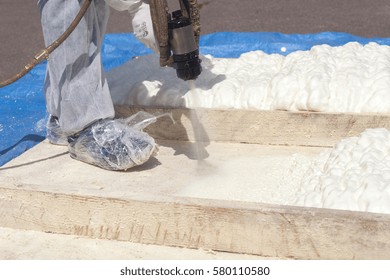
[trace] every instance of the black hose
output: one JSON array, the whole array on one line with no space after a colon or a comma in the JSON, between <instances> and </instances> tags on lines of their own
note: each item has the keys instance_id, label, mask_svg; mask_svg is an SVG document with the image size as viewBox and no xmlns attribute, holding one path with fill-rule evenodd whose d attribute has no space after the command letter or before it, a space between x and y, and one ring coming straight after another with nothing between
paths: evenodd
<instances>
[{"instance_id":1,"label":"black hose","mask_svg":"<svg viewBox=\"0 0 390 280\"><path fill-rule=\"evenodd\" d=\"M46 48L42 50L27 64L24 67L21 71L10 78L4 81L0 82L0 88L8 85L16 81L25 75L35 67L36 65L45 60L48 59L50 53L51 53L60 45L65 41L74 30L77 26L88 9L90 5L93 0L84 0L79 12L78 13L75 18L69 26L61 36Z\"/></svg>"}]
</instances>

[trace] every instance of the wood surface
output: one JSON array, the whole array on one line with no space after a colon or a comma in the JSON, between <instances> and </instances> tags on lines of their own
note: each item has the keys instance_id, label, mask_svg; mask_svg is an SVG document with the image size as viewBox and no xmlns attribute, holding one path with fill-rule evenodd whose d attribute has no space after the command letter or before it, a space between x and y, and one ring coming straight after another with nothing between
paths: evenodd
<instances>
[{"instance_id":1,"label":"wood surface","mask_svg":"<svg viewBox=\"0 0 390 280\"><path fill-rule=\"evenodd\" d=\"M211 198L189 197L178 194L194 180L218 171L218 166L240 155L263 161L276 156L287 158L296 152L314 156L326 147L334 145L340 138L357 135L368 127L390 127L389 115L367 115L275 112L230 110L145 109L154 114L171 112L175 122L166 117L158 119L156 123L148 128L148 132L158 139L164 139L159 154L144 166L127 172L111 172L70 159L66 148L42 143L0 168L0 226L5 227L116 240L189 248L198 248L278 258L311 259L390 259L390 215L336 210L275 205L244 201L233 201ZM140 109L122 107L116 109L119 116L131 115ZM189 141L202 141L203 153L194 153Z\"/></svg>"},{"instance_id":2,"label":"wood surface","mask_svg":"<svg viewBox=\"0 0 390 280\"><path fill-rule=\"evenodd\" d=\"M219 251L252 254L267 257L303 259L390 259L390 216L334 210L267 205L263 204L165 197L161 197L157 200L140 199L124 200L99 197L59 194L37 191L10 189L2 187L0 191L1 195L1 226L15 228L37 230L47 232L76 235L92 238L110 239L148 244L208 249Z\"/></svg>"},{"instance_id":3,"label":"wood surface","mask_svg":"<svg viewBox=\"0 0 390 280\"><path fill-rule=\"evenodd\" d=\"M157 123L150 125L146 130L149 134L158 139L162 139L186 141L216 141L238 143L250 143L268 145L310 146L331 147L342 139L358 135L368 128L385 128L390 129L390 115L366 114L342 114L307 112L270 111L250 110L196 109L172 108L141 108L125 106L116 106L117 117L127 117L141 110L157 115L165 113L171 113L175 123L168 117L159 118Z\"/></svg>"}]
</instances>

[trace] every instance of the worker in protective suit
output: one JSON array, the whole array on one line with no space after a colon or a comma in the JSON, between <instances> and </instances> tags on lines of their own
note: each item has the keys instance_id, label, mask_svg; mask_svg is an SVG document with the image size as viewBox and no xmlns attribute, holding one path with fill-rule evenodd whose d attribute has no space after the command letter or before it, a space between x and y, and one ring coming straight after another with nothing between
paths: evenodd
<instances>
[{"instance_id":1,"label":"worker in protective suit","mask_svg":"<svg viewBox=\"0 0 390 280\"><path fill-rule=\"evenodd\" d=\"M94 0L91 4L83 19L65 42L49 56L44 87L47 109L50 115L47 127L47 138L52 144L68 145L71 157L109 170L125 170L135 165L142 164L153 154L155 147L154 140L145 133L141 131L133 129L121 120L114 119L114 109L102 64L101 57L102 43L109 15L109 6L121 11L128 11L132 19L133 27L136 37L154 50L159 51L154 37L149 8L147 1L137 0ZM60 36L70 24L79 10L82 0L38 0L45 45L50 44Z\"/></svg>"}]
</instances>

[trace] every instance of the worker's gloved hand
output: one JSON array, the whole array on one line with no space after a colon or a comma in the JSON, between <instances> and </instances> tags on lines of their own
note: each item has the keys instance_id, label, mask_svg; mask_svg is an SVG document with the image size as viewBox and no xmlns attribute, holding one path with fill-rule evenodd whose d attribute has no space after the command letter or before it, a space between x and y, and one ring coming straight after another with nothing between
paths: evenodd
<instances>
[{"instance_id":1,"label":"worker's gloved hand","mask_svg":"<svg viewBox=\"0 0 390 280\"><path fill-rule=\"evenodd\" d=\"M156 38L154 32L153 25L150 12L150 7L148 3L143 2L138 9L134 14L132 21L133 31L137 39L138 39L148 47L154 51L155 53L159 53L159 50Z\"/></svg>"},{"instance_id":2,"label":"worker's gloved hand","mask_svg":"<svg viewBox=\"0 0 390 280\"><path fill-rule=\"evenodd\" d=\"M155 36L152 21L150 13L149 1L145 0L105 0L108 5L115 9L119 11L128 11L132 19L132 23L133 31L137 39L138 39L148 47L158 54L159 50L157 42Z\"/></svg>"}]
</instances>

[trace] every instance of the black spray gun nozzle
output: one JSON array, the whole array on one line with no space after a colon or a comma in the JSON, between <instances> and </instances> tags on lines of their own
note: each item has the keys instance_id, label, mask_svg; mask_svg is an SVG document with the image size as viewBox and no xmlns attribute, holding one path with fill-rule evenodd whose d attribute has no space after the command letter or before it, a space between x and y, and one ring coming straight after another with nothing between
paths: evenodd
<instances>
[{"instance_id":1,"label":"black spray gun nozzle","mask_svg":"<svg viewBox=\"0 0 390 280\"><path fill-rule=\"evenodd\" d=\"M201 61L199 57L199 50L196 41L191 21L188 17L183 16L181 10L172 12L171 18L168 22L169 42L172 53L173 61L173 67L176 69L177 77L185 81L190 80L194 80L202 73Z\"/></svg>"}]
</instances>

